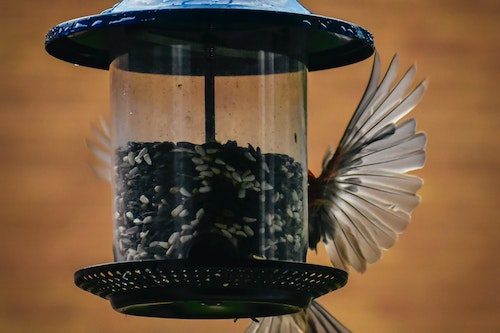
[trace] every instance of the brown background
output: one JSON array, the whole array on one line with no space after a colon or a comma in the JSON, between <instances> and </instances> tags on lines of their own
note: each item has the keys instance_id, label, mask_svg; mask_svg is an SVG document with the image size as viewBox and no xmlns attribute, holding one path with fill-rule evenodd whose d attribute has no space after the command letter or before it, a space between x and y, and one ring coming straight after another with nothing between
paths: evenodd
<instances>
[{"instance_id":1,"label":"brown background","mask_svg":"<svg viewBox=\"0 0 500 333\"><path fill-rule=\"evenodd\" d=\"M362 25L373 33L385 67L395 51L399 52L405 68L416 60L420 79L430 77L429 92L414 114L429 137L427 166L418 173L427 181L421 192L424 201L414 214L412 223L397 245L363 275L352 273L346 287L319 300L354 332L500 332L499 257L499 210L498 197L500 157L499 153L500 101L499 67L500 37L500 3L496 0L369 0L351 1L309 0L302 2L315 13L342 18ZM200 332L242 332L248 321L196 321L138 318L118 314L103 300L80 290L73 285L73 272L88 265L111 261L110 193L108 185L96 179L89 169L84 138L89 135L89 123L108 110L108 72L69 65L47 55L43 48L44 37L49 28L68 19L96 13L111 6L115 0L90 1L64 0L26 1L2 1L0 5L0 293L0 332L176 332L182 329ZM309 74L309 140L311 168L316 172L327 144L335 145L365 86L371 65L370 60L349 67ZM324 252L310 257L311 262L328 265Z\"/></svg>"}]
</instances>

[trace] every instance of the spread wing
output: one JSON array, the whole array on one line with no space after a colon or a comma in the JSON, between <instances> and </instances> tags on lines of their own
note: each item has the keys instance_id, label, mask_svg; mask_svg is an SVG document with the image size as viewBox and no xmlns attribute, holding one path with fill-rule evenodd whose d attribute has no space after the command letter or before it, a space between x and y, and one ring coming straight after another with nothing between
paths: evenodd
<instances>
[{"instance_id":1,"label":"spread wing","mask_svg":"<svg viewBox=\"0 0 500 333\"><path fill-rule=\"evenodd\" d=\"M101 116L99 125L91 123L92 139L86 139L86 143L89 150L92 154L93 160L91 163L91 167L99 178L110 182L112 178L112 157L111 138L109 125L105 119Z\"/></svg>"},{"instance_id":2,"label":"spread wing","mask_svg":"<svg viewBox=\"0 0 500 333\"><path fill-rule=\"evenodd\" d=\"M426 136L422 133L416 133L416 121L412 119L397 123L417 105L424 93L427 84L424 80L408 93L414 79L416 70L414 66L410 67L396 84L399 60L397 54L392 60L384 77L380 82L380 58L376 53L372 72L367 88L335 152L328 150L323 161L323 170L315 183L315 195L310 199L309 210L310 245L313 249L321 238L325 244L327 252L334 267L346 270L350 266L359 272L364 272L368 263L373 263L380 259L384 249L388 249L394 245L398 236L409 224L411 211L419 204L420 200L416 193L423 183L422 179L405 173L423 167L425 159Z\"/></svg>"},{"instance_id":3,"label":"spread wing","mask_svg":"<svg viewBox=\"0 0 500 333\"><path fill-rule=\"evenodd\" d=\"M294 333L349 333L350 331L346 328L314 300L307 309L294 314L281 316L260 318L258 322L253 322L245 332L246 333L275 333L279 332Z\"/></svg>"}]
</instances>

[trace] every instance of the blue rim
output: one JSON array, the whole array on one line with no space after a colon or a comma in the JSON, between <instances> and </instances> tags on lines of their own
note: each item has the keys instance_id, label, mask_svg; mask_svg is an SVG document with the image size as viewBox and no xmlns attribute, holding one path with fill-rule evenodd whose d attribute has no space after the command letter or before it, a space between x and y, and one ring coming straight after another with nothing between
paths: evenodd
<instances>
[{"instance_id":1,"label":"blue rim","mask_svg":"<svg viewBox=\"0 0 500 333\"><path fill-rule=\"evenodd\" d=\"M59 59L80 65L102 69L108 69L111 62L116 55L124 51L133 44L132 36L145 32L152 33L196 43L206 40L208 32L211 42L216 46L233 47L237 49L273 51L296 58L304 63L312 71L342 66L364 60L374 53L373 35L365 29L352 23L333 18L310 14L248 9L220 8L175 8L173 9L156 9L116 12L109 10L101 14L79 18L62 23L51 29L46 36L45 47L48 53Z\"/></svg>"}]
</instances>

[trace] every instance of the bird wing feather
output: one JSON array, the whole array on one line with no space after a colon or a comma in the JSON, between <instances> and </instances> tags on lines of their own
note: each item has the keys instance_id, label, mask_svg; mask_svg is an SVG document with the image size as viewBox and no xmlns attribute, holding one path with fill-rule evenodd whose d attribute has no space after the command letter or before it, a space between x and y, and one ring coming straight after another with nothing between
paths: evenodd
<instances>
[{"instance_id":1,"label":"bird wing feather","mask_svg":"<svg viewBox=\"0 0 500 333\"><path fill-rule=\"evenodd\" d=\"M86 139L86 143L89 150L97 160L91 163L91 167L98 177L107 181L111 181L112 177L112 158L111 137L109 124L102 116L98 125L91 123L91 129L92 135L90 139Z\"/></svg>"},{"instance_id":2,"label":"bird wing feather","mask_svg":"<svg viewBox=\"0 0 500 333\"><path fill-rule=\"evenodd\" d=\"M421 99L428 83L424 80L408 93L414 80L416 71L415 66L411 66L397 83L395 83L398 72L399 58L394 56L383 79L379 83L381 70L379 54L375 54L373 69L365 92L335 152L328 150L323 161L323 170L317 181L318 187L317 196L311 199L309 214L309 223L312 230L316 230L325 244L327 252L334 267L347 270L351 267L360 272L365 272L367 264L375 262L381 258L383 250L392 247L395 243L399 234L406 228L410 221L410 214L421 201L417 193L423 182L420 178L405 173L423 167L425 159L426 134L416 132L416 121L412 119L397 123L416 106ZM313 249L317 244L309 244Z\"/></svg>"}]
</instances>

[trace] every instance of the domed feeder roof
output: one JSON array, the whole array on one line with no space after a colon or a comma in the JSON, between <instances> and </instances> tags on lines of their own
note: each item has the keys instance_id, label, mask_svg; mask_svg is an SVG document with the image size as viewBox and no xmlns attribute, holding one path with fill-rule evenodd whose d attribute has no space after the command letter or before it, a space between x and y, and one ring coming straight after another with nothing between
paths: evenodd
<instances>
[{"instance_id":1,"label":"domed feeder roof","mask_svg":"<svg viewBox=\"0 0 500 333\"><path fill-rule=\"evenodd\" d=\"M312 14L295 0L123 0L112 8L96 15L79 18L59 24L48 32L45 45L47 52L58 58L75 64L103 69L108 69L111 61L118 55L137 45L138 41L165 43L172 41L203 44L209 42L211 46L256 51L263 50L283 54L300 60L312 71L342 66L360 61L370 56L374 51L372 35L362 27L342 20Z\"/></svg>"}]
</instances>

